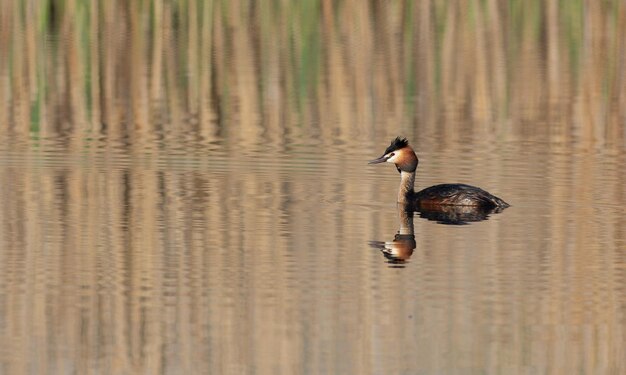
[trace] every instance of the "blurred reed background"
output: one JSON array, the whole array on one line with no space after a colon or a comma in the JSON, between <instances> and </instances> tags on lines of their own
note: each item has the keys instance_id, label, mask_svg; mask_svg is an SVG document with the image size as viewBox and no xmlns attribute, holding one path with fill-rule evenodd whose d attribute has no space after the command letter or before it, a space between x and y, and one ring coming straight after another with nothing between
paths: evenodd
<instances>
[{"instance_id":1,"label":"blurred reed background","mask_svg":"<svg viewBox=\"0 0 626 375\"><path fill-rule=\"evenodd\" d=\"M226 139L251 143L284 142L289 136L322 139L372 138L400 126L407 136L415 136L418 118L420 129L437 135L440 142L454 141L459 134L516 139L534 135L568 141L574 136L588 142L623 143L626 101L626 9L622 1L434 1L378 1L366 2L344 1L127 1L27 0L3 2L0 8L0 97L2 134L15 139L69 134L77 143L89 137L141 139L151 132L166 132L174 139L192 134L207 140Z\"/></svg>"},{"instance_id":2,"label":"blurred reed background","mask_svg":"<svg viewBox=\"0 0 626 375\"><path fill-rule=\"evenodd\" d=\"M626 204L626 4L622 1L493 0L445 1L153 1L7 0L0 5L0 373L146 373L286 373L499 373L624 373L626 369L625 220L622 207ZM410 265L399 273L382 266L382 256L366 251L366 239L389 240L397 228L394 203L397 175L388 169L363 171L365 160L377 156L398 133L409 137L422 158L419 184L458 181L479 184L514 204L503 214L461 232L416 219L417 249Z\"/></svg>"}]
</instances>

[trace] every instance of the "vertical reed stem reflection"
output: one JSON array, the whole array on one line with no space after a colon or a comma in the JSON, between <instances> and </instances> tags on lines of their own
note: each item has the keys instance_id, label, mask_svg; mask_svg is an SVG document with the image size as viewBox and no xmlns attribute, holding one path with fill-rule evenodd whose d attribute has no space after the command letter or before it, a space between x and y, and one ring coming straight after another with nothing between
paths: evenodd
<instances>
[{"instance_id":1,"label":"vertical reed stem reflection","mask_svg":"<svg viewBox=\"0 0 626 375\"><path fill-rule=\"evenodd\" d=\"M554 372L560 368L589 373L625 373L624 296L624 215L613 209L625 203L626 45L626 4L620 0L317 1L153 1L9 0L0 4L0 373L262 373L398 373L414 367L430 373L444 373L448 362L499 374L515 368ZM487 149L479 166L497 176L488 190L518 195L512 206L534 214L528 206L550 207L550 215L524 218L523 225L503 225L492 232L477 230L479 240L508 247L467 248L470 241L432 230L428 237L418 228L407 273L384 273L346 249L364 239L350 231L356 225L376 229L384 218L365 218L381 190L345 155L387 140L400 133L433 150L467 156L467 149ZM505 166L514 165L526 174L517 179ZM533 140L545 148L544 153L525 147ZM505 235L520 239L520 243L497 243ZM554 204L564 196L574 207ZM298 154L292 151L303 144L311 148ZM513 151L524 160L505 159Z\"/></svg>"},{"instance_id":2,"label":"vertical reed stem reflection","mask_svg":"<svg viewBox=\"0 0 626 375\"><path fill-rule=\"evenodd\" d=\"M348 138L360 134L374 136L374 129L402 126L409 136L416 131L409 121L419 119L445 140L470 131L480 137L519 137L530 132L551 137L574 135L610 143L622 142L626 103L625 85L624 4L620 1L562 3L557 2L487 1L453 2L335 3L324 1L287 2L277 6L257 6L244 0L240 2L156 1L126 3L115 1L101 3L45 1L4 2L0 7L0 38L3 123L25 140L32 134L72 134L77 142L95 132L114 139L124 134L145 138L156 122L173 135L194 132L205 137L225 136L256 144L269 140L280 141L289 131L315 136ZM439 117L438 113L465 118L461 129L458 121ZM562 117L548 128L544 122L557 112Z\"/></svg>"}]
</instances>

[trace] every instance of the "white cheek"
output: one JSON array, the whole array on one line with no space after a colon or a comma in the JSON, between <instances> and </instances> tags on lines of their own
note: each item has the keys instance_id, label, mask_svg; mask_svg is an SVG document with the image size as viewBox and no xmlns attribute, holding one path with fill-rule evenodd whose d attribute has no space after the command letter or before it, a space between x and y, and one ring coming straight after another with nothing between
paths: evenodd
<instances>
[{"instance_id":1,"label":"white cheek","mask_svg":"<svg viewBox=\"0 0 626 375\"><path fill-rule=\"evenodd\" d=\"M396 163L396 160L397 162L399 156L397 155L399 154L395 154L394 156L388 159L387 158L387 162L392 163Z\"/></svg>"}]
</instances>

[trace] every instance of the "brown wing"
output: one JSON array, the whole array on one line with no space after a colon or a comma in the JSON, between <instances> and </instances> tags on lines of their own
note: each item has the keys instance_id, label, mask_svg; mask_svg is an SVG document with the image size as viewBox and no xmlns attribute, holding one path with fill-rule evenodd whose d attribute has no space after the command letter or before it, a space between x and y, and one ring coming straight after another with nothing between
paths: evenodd
<instances>
[{"instance_id":1,"label":"brown wing","mask_svg":"<svg viewBox=\"0 0 626 375\"><path fill-rule=\"evenodd\" d=\"M474 186L463 184L441 184L432 186L415 193L415 199L420 206L439 205L477 206L484 207L508 207L508 204L501 199L489 193L484 190Z\"/></svg>"}]
</instances>

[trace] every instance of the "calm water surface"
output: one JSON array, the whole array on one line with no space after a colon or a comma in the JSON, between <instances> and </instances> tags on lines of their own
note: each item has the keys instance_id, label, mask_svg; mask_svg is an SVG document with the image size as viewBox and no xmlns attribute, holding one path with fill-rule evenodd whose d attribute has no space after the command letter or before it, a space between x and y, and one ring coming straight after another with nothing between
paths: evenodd
<instances>
[{"instance_id":1,"label":"calm water surface","mask_svg":"<svg viewBox=\"0 0 626 375\"><path fill-rule=\"evenodd\" d=\"M365 5L352 8L322 4L275 8L188 2L125 7L113 2L93 8L69 1L61 8L1 6L0 47L12 61L0 67L0 374L626 374L626 84L625 55L626 8L621 4L574 6L537 5L524 12L517 2L488 1L469 12L457 5ZM380 155L395 135L408 136L420 159L416 189L447 181L475 184L505 199L511 207L484 220L460 225L399 213L395 204L399 178L392 165L367 166L367 161ZM36 16L42 25L29 26L26 20ZM402 251L402 261L384 251Z\"/></svg>"}]
</instances>

